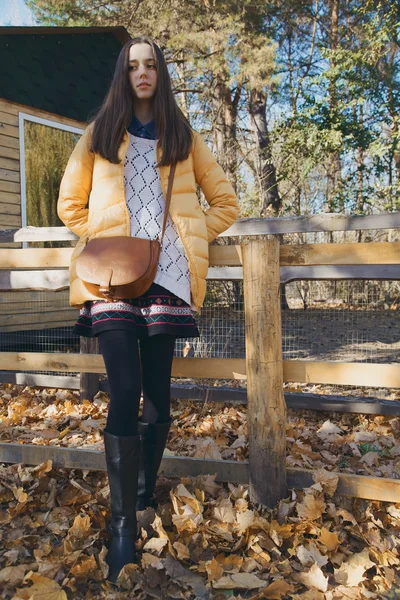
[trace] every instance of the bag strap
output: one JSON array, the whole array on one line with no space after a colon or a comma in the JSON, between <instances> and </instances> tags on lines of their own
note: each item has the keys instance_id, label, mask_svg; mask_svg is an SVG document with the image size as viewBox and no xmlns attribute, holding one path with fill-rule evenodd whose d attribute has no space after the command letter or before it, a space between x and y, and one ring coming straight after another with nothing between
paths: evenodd
<instances>
[{"instance_id":1,"label":"bag strap","mask_svg":"<svg viewBox=\"0 0 400 600\"><path fill-rule=\"evenodd\" d=\"M175 163L173 166L172 164L169 173L167 193L165 207L163 223L160 241L160 246L162 243L165 231L171 197L174 178L176 167Z\"/></svg>"}]
</instances>

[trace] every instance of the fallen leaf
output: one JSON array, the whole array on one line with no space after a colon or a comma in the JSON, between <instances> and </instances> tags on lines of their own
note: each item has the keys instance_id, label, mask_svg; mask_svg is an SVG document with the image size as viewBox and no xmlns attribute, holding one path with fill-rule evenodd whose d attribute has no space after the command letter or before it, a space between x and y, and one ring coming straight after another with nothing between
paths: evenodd
<instances>
[{"instance_id":1,"label":"fallen leaf","mask_svg":"<svg viewBox=\"0 0 400 600\"><path fill-rule=\"evenodd\" d=\"M215 482L216 474L212 475L201 475L197 476L196 481L196 486L210 494L211 496L215 497L221 489L221 485Z\"/></svg>"},{"instance_id":2,"label":"fallen leaf","mask_svg":"<svg viewBox=\"0 0 400 600\"><path fill-rule=\"evenodd\" d=\"M168 534L166 532L163 526L161 518L156 514L153 521L152 521L151 525L154 530L158 535L160 538L169 540Z\"/></svg>"},{"instance_id":3,"label":"fallen leaf","mask_svg":"<svg viewBox=\"0 0 400 600\"><path fill-rule=\"evenodd\" d=\"M179 534L185 533L195 533L199 527L194 520L190 516L184 515L173 515L172 518L173 523L177 530Z\"/></svg>"},{"instance_id":4,"label":"fallen leaf","mask_svg":"<svg viewBox=\"0 0 400 600\"><path fill-rule=\"evenodd\" d=\"M17 589L14 598L26 600L68 600L66 593L57 582L51 579L32 572L27 578L34 582L32 587Z\"/></svg>"},{"instance_id":5,"label":"fallen leaf","mask_svg":"<svg viewBox=\"0 0 400 600\"><path fill-rule=\"evenodd\" d=\"M2 556L7 558L10 563L13 564L16 562L17 562L19 556L19 552L18 548L13 548L13 549L3 553Z\"/></svg>"},{"instance_id":6,"label":"fallen leaf","mask_svg":"<svg viewBox=\"0 0 400 600\"><path fill-rule=\"evenodd\" d=\"M198 514L202 513L202 506L198 499L189 492L183 484L179 484L176 489L170 492L171 498L175 501L174 504L175 511L179 513L180 512L176 510L177 506L176 499L184 503L189 506L192 512Z\"/></svg>"},{"instance_id":7,"label":"fallen leaf","mask_svg":"<svg viewBox=\"0 0 400 600\"><path fill-rule=\"evenodd\" d=\"M356 443L365 442L372 442L377 440L377 435L375 432L361 431L357 431L359 432L354 432L353 437L353 438Z\"/></svg>"},{"instance_id":8,"label":"fallen leaf","mask_svg":"<svg viewBox=\"0 0 400 600\"><path fill-rule=\"evenodd\" d=\"M208 582L213 582L217 581L222 577L223 573L223 569L219 563L213 558L213 559L206 564L206 569L208 577Z\"/></svg>"},{"instance_id":9,"label":"fallen leaf","mask_svg":"<svg viewBox=\"0 0 400 600\"><path fill-rule=\"evenodd\" d=\"M79 515L75 517L72 527L69 529L68 534L69 535L79 539L86 538L91 528L91 524L90 517L87 515L82 517Z\"/></svg>"},{"instance_id":10,"label":"fallen leaf","mask_svg":"<svg viewBox=\"0 0 400 600\"><path fill-rule=\"evenodd\" d=\"M311 520L319 519L322 515L325 509L325 504L322 498L318 497L314 497L314 495L310 494L306 494L304 497L303 502L296 505L296 509L299 517Z\"/></svg>"},{"instance_id":11,"label":"fallen leaf","mask_svg":"<svg viewBox=\"0 0 400 600\"><path fill-rule=\"evenodd\" d=\"M98 556L99 564L101 572L105 580L106 579L107 579L109 572L109 566L106 561L105 559L108 552L107 548L104 546L102 546L101 550Z\"/></svg>"},{"instance_id":12,"label":"fallen leaf","mask_svg":"<svg viewBox=\"0 0 400 600\"><path fill-rule=\"evenodd\" d=\"M321 592L314 589L312 590L308 590L304 592L300 595L292 596L297 600L333 600L332 596L333 595L329 595L329 591L326 595ZM341 596L340 598L335 598L334 600L342 600Z\"/></svg>"},{"instance_id":13,"label":"fallen leaf","mask_svg":"<svg viewBox=\"0 0 400 600\"><path fill-rule=\"evenodd\" d=\"M237 513L236 517L235 530L239 532L240 534L245 532L255 522L255 518L254 511L250 510L245 510L247 511Z\"/></svg>"},{"instance_id":14,"label":"fallen leaf","mask_svg":"<svg viewBox=\"0 0 400 600\"><path fill-rule=\"evenodd\" d=\"M268 600L281 600L282 596L286 596L290 592L294 592L294 586L288 583L282 579L280 579L273 582L265 588L262 592L262 598Z\"/></svg>"},{"instance_id":15,"label":"fallen leaf","mask_svg":"<svg viewBox=\"0 0 400 600\"><path fill-rule=\"evenodd\" d=\"M137 564L127 563L121 570L118 576L117 580L117 584L121 587L126 590L132 590L135 586L135 585L140 579L139 568Z\"/></svg>"},{"instance_id":16,"label":"fallen leaf","mask_svg":"<svg viewBox=\"0 0 400 600\"><path fill-rule=\"evenodd\" d=\"M238 573L240 570L244 561L243 562L243 557L235 554L230 554L226 556L221 553L216 556L215 558L222 568L224 572L229 573Z\"/></svg>"},{"instance_id":17,"label":"fallen leaf","mask_svg":"<svg viewBox=\"0 0 400 600\"><path fill-rule=\"evenodd\" d=\"M330 472L323 468L314 471L312 476L315 483L320 483L325 491L329 496L333 496L336 491L339 479L338 474L333 472Z\"/></svg>"},{"instance_id":18,"label":"fallen leaf","mask_svg":"<svg viewBox=\"0 0 400 600\"><path fill-rule=\"evenodd\" d=\"M160 538L152 537L146 543L143 548L146 552L155 552L159 556L163 549L168 543L168 539L164 538Z\"/></svg>"},{"instance_id":19,"label":"fallen leaf","mask_svg":"<svg viewBox=\"0 0 400 600\"><path fill-rule=\"evenodd\" d=\"M326 592L328 587L328 577L325 577L321 569L315 563L309 570L308 572L303 573L299 573L293 574L293 578L297 581L301 582L309 588L316 589L322 592Z\"/></svg>"},{"instance_id":20,"label":"fallen leaf","mask_svg":"<svg viewBox=\"0 0 400 600\"><path fill-rule=\"evenodd\" d=\"M17 499L19 503L26 503L28 498L28 496L26 492L25 493L22 487L16 488L18 487L13 487L12 489L15 499Z\"/></svg>"},{"instance_id":21,"label":"fallen leaf","mask_svg":"<svg viewBox=\"0 0 400 600\"><path fill-rule=\"evenodd\" d=\"M400 521L400 508L396 508L393 504L392 506L389 506L387 512L394 518Z\"/></svg>"},{"instance_id":22,"label":"fallen leaf","mask_svg":"<svg viewBox=\"0 0 400 600\"><path fill-rule=\"evenodd\" d=\"M87 579L91 575L93 576L94 572L98 569L96 561L94 555L89 556L91 557L86 557L82 560L71 567L71 574L78 578L82 578Z\"/></svg>"},{"instance_id":23,"label":"fallen leaf","mask_svg":"<svg viewBox=\"0 0 400 600\"><path fill-rule=\"evenodd\" d=\"M161 559L157 557L152 554L144 552L142 555L141 564L141 565L144 569L148 567L149 566L151 566L157 569L162 568L162 559Z\"/></svg>"},{"instance_id":24,"label":"fallen leaf","mask_svg":"<svg viewBox=\"0 0 400 600\"><path fill-rule=\"evenodd\" d=\"M182 543L178 541L177 541L173 543L173 547L174 547L177 553L177 556L178 560L186 560L190 558L190 552L188 548Z\"/></svg>"},{"instance_id":25,"label":"fallen leaf","mask_svg":"<svg viewBox=\"0 0 400 600\"><path fill-rule=\"evenodd\" d=\"M346 521L350 522L354 525L357 526L357 522L354 516L348 511L345 509L341 508L335 512L336 516L341 516L345 522Z\"/></svg>"},{"instance_id":26,"label":"fallen leaf","mask_svg":"<svg viewBox=\"0 0 400 600\"><path fill-rule=\"evenodd\" d=\"M290 538L293 534L293 524L286 524L280 525L276 520L272 520L269 527L268 533L272 540L279 546L281 546L284 539ZM259 521L257 518L257 525Z\"/></svg>"},{"instance_id":27,"label":"fallen leaf","mask_svg":"<svg viewBox=\"0 0 400 600\"><path fill-rule=\"evenodd\" d=\"M343 432L340 428L335 425L329 420L328 420L323 423L323 424L317 431L317 435L320 434L324 434L320 437L323 437L328 434L328 435L333 434L342 434Z\"/></svg>"},{"instance_id":28,"label":"fallen leaf","mask_svg":"<svg viewBox=\"0 0 400 600\"><path fill-rule=\"evenodd\" d=\"M213 516L218 520L224 523L236 523L236 514L234 510L231 502L228 498L224 498L219 502L217 506L214 507L213 512Z\"/></svg>"},{"instance_id":29,"label":"fallen leaf","mask_svg":"<svg viewBox=\"0 0 400 600\"><path fill-rule=\"evenodd\" d=\"M335 569L334 577L336 582L348 586L358 586L360 582L364 579L364 571L376 565L369 558L369 554L368 549L365 549L360 553L350 556L347 562L343 562L339 569Z\"/></svg>"},{"instance_id":30,"label":"fallen leaf","mask_svg":"<svg viewBox=\"0 0 400 600\"><path fill-rule=\"evenodd\" d=\"M29 571L31 567L27 565L22 564L17 566L9 566L4 568L0 570L0 583L6 583L10 586L14 587L21 584L27 571Z\"/></svg>"},{"instance_id":31,"label":"fallen leaf","mask_svg":"<svg viewBox=\"0 0 400 600\"><path fill-rule=\"evenodd\" d=\"M377 452L371 451L365 454L361 457L359 461L360 463L364 463L371 467L375 464L375 466L379 464L379 456Z\"/></svg>"},{"instance_id":32,"label":"fallen leaf","mask_svg":"<svg viewBox=\"0 0 400 600\"><path fill-rule=\"evenodd\" d=\"M49 472L51 471L53 467L52 464L52 460L50 459L45 462L38 465L33 469L33 474L34 472L36 477L40 478L44 476Z\"/></svg>"},{"instance_id":33,"label":"fallen leaf","mask_svg":"<svg viewBox=\"0 0 400 600\"><path fill-rule=\"evenodd\" d=\"M58 573L63 567L62 563L60 562L56 563L52 562L51 563L47 562L40 562L38 566L38 574L49 578L55 580Z\"/></svg>"},{"instance_id":34,"label":"fallen leaf","mask_svg":"<svg viewBox=\"0 0 400 600\"><path fill-rule=\"evenodd\" d=\"M239 573L237 574L233 574L229 576L225 576L221 577L217 582L213 582L213 588L218 589L257 589L266 586L266 581L259 579L257 576L250 573Z\"/></svg>"},{"instance_id":35,"label":"fallen leaf","mask_svg":"<svg viewBox=\"0 0 400 600\"><path fill-rule=\"evenodd\" d=\"M243 498L239 498L235 500L234 509L235 507L236 512L245 512L248 508L248 501Z\"/></svg>"},{"instance_id":36,"label":"fallen leaf","mask_svg":"<svg viewBox=\"0 0 400 600\"><path fill-rule=\"evenodd\" d=\"M312 542L306 545L308 546L301 545L297 546L296 550L296 554L300 561L303 566L310 566L315 563L320 567L324 566L328 562L328 558L320 553L316 546Z\"/></svg>"},{"instance_id":37,"label":"fallen leaf","mask_svg":"<svg viewBox=\"0 0 400 600\"><path fill-rule=\"evenodd\" d=\"M198 458L222 459L220 450L214 439L209 437L196 441L196 448L193 456Z\"/></svg>"},{"instance_id":38,"label":"fallen leaf","mask_svg":"<svg viewBox=\"0 0 400 600\"><path fill-rule=\"evenodd\" d=\"M318 541L322 543L329 551L336 551L340 544L339 539L336 533L328 531L327 529L323 527L320 533L319 539Z\"/></svg>"},{"instance_id":39,"label":"fallen leaf","mask_svg":"<svg viewBox=\"0 0 400 600\"><path fill-rule=\"evenodd\" d=\"M260 563L253 558L247 558L243 560L240 571L241 570L243 572L250 573L255 570L260 571L262 567L261 567ZM235 572L239 572L239 568L237 571L232 571Z\"/></svg>"},{"instance_id":40,"label":"fallen leaf","mask_svg":"<svg viewBox=\"0 0 400 600\"><path fill-rule=\"evenodd\" d=\"M279 501L278 516L278 520L281 525L287 517L292 515L295 507L296 503L295 501L291 501L288 499L283 499Z\"/></svg>"},{"instance_id":41,"label":"fallen leaf","mask_svg":"<svg viewBox=\"0 0 400 600\"><path fill-rule=\"evenodd\" d=\"M182 565L169 554L164 558L163 564L167 573L171 579L179 582L191 587L199 600L209 598L209 593L202 578L198 574L194 573Z\"/></svg>"}]
</instances>

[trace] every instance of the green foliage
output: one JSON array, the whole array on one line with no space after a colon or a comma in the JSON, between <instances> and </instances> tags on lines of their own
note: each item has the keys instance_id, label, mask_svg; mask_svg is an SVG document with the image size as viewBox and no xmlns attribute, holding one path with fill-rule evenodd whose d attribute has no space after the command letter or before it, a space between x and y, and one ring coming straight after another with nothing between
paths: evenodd
<instances>
[{"instance_id":1,"label":"green foliage","mask_svg":"<svg viewBox=\"0 0 400 600\"><path fill-rule=\"evenodd\" d=\"M258 187L252 182L246 185L242 194L241 193L240 216L242 218L257 218L259 215L259 206Z\"/></svg>"},{"instance_id":2,"label":"green foliage","mask_svg":"<svg viewBox=\"0 0 400 600\"><path fill-rule=\"evenodd\" d=\"M383 452L381 448L370 443L359 443L358 447L360 451L363 456L369 452L376 452L380 454L384 453Z\"/></svg>"},{"instance_id":3,"label":"green foliage","mask_svg":"<svg viewBox=\"0 0 400 600\"><path fill-rule=\"evenodd\" d=\"M267 3L257 0L165 0L160 3L149 0L122 0L106 3L101 0L27 0L41 24L74 26L124 25L132 36L143 33L153 36L163 49L168 60L178 101L195 128L206 134L207 140L214 143L219 154L222 134L227 156L219 157L224 167L235 172L235 183L241 202L243 216L257 216L260 184L256 169L263 157L249 126L248 111L251 92L262 92L267 99L268 151L276 171L280 196L283 200L282 214L296 214L325 210L364 213L400 209L400 141L399 14L397 4L379 0L352 0L339 4L338 23L334 24L329 8L333 3L315 3L310 0L275 0Z\"/></svg>"}]
</instances>

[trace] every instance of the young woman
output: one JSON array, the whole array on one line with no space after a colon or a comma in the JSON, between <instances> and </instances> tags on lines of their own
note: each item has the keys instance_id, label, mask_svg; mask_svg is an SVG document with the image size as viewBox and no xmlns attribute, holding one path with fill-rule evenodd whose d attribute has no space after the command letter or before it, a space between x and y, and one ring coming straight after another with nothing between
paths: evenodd
<instances>
[{"instance_id":1,"label":"young woman","mask_svg":"<svg viewBox=\"0 0 400 600\"><path fill-rule=\"evenodd\" d=\"M170 428L170 380L175 338L199 336L192 310L199 310L204 302L208 264L208 244L236 220L239 210L234 190L201 136L192 130L175 101L165 60L161 50L149 37L139 37L131 40L122 48L109 91L102 106L77 144L69 160L60 188L57 213L64 224L80 238L73 252L70 268L70 304L81 309L73 332L87 337L98 336L109 382L110 402L104 440L111 499L111 539L108 552L109 580L115 581L122 566L135 561L136 511L156 505L153 496L156 478ZM155 280L147 292L138 298L110 301L91 294L76 274L76 259L89 239L105 236L132 236L155 239L161 231L169 171L174 163L176 167L167 223ZM196 192L198 183L210 207L202 211ZM143 412L139 421L138 412L142 387L143 391Z\"/></svg>"}]
</instances>

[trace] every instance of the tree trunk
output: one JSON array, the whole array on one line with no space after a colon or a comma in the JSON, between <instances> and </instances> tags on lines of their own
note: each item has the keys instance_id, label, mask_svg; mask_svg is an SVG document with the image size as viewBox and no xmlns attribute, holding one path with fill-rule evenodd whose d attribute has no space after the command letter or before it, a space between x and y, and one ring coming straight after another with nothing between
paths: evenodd
<instances>
[{"instance_id":1,"label":"tree trunk","mask_svg":"<svg viewBox=\"0 0 400 600\"><path fill-rule=\"evenodd\" d=\"M226 84L221 78L217 77L214 86L214 104L215 124L214 137L218 162L219 162L236 191L237 187L237 141L236 137L237 129L237 104L239 99L240 91L236 91L234 98L232 98L231 91Z\"/></svg>"},{"instance_id":2,"label":"tree trunk","mask_svg":"<svg viewBox=\"0 0 400 600\"><path fill-rule=\"evenodd\" d=\"M364 214L364 196L363 192L364 180L364 150L360 145L357 149L357 185L356 210L358 214ZM361 104L360 106L359 122L361 127L363 126L363 108ZM356 107L354 107L354 113L356 113Z\"/></svg>"},{"instance_id":3,"label":"tree trunk","mask_svg":"<svg viewBox=\"0 0 400 600\"><path fill-rule=\"evenodd\" d=\"M337 207L340 212L344 210L344 202L341 190L341 159L339 151L335 150L331 153L329 161L327 177L328 181L327 190L327 204L330 213ZM329 32L329 47L334 53L338 47L338 34L339 12L339 0L328 0L329 20L330 29ZM337 121L338 103L336 84L336 79L331 77L329 85L329 98L331 122L331 126L334 130ZM336 67L336 59L334 54L330 63L331 68ZM339 199L339 203L336 207L336 195Z\"/></svg>"},{"instance_id":4,"label":"tree trunk","mask_svg":"<svg viewBox=\"0 0 400 600\"><path fill-rule=\"evenodd\" d=\"M185 60L184 51L180 52L180 58L182 62L178 61L176 63L176 70L179 77L180 83L180 87L186 90L189 87L186 80ZM189 115L187 97L187 91L182 91L184 92L180 92L181 102L181 109L185 116L189 119Z\"/></svg>"},{"instance_id":5,"label":"tree trunk","mask_svg":"<svg viewBox=\"0 0 400 600\"><path fill-rule=\"evenodd\" d=\"M392 152L396 177L396 182L399 186L400 180L400 154L399 131L398 114L399 116L398 105L393 88L393 74L392 77L388 77L388 94L389 112L391 120L391 135L393 142ZM393 65L397 56L398 50L398 46L392 41L387 71L391 74L395 71ZM398 210L400 206L400 196L397 185L395 188L391 187L390 195L391 201L391 206L392 210ZM392 187L393 185L393 177L392 179Z\"/></svg>"},{"instance_id":6,"label":"tree trunk","mask_svg":"<svg viewBox=\"0 0 400 600\"><path fill-rule=\"evenodd\" d=\"M279 193L276 178L276 169L272 162L271 145L266 118L266 102L267 98L265 93L252 89L250 95L249 112L254 131L255 137L257 157L256 161L257 177L260 195L259 208L260 217L273 216L278 216L282 203Z\"/></svg>"}]
</instances>

